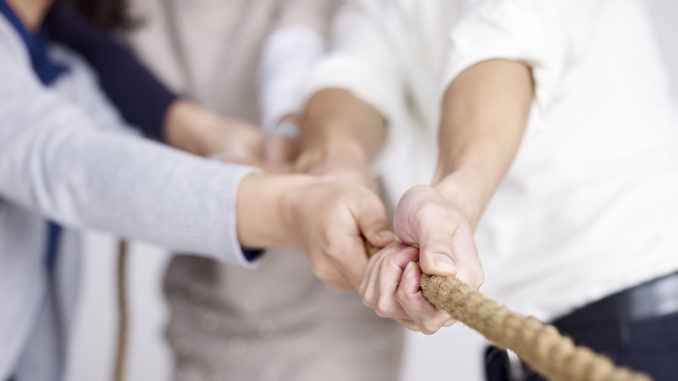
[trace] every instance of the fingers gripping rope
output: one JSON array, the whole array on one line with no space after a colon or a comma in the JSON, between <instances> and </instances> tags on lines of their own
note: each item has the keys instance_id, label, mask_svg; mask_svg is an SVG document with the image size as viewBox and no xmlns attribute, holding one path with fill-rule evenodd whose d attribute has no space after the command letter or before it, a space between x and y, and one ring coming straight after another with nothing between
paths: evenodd
<instances>
[{"instance_id":1,"label":"fingers gripping rope","mask_svg":"<svg viewBox=\"0 0 678 381\"><path fill-rule=\"evenodd\" d=\"M488 298L455 277L445 277L422 275L420 285L426 299L438 308L449 313L451 317L465 324L483 335L496 346L506 349L511 349L537 372L553 381L652 381L648 375L617 366L608 358L582 346L575 346L571 339L560 334L554 326L543 323L532 317L525 317ZM370 257L380 250L366 242L367 253Z\"/></svg>"}]
</instances>

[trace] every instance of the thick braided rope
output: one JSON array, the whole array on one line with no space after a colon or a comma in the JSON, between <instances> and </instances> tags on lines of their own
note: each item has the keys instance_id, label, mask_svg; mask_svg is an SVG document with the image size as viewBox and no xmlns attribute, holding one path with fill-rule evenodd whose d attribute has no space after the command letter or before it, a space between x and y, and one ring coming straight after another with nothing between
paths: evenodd
<instances>
[{"instance_id":1,"label":"thick braided rope","mask_svg":"<svg viewBox=\"0 0 678 381\"><path fill-rule=\"evenodd\" d=\"M652 381L647 375L614 365L610 359L594 352L589 348L575 345L569 337L562 336L554 326L543 323L532 317L525 317L486 297L455 277L445 277L423 275L420 283L424 296L435 306L448 312L452 317L484 335L490 341L499 347L512 350L534 370L550 380L559 381Z\"/></svg>"},{"instance_id":2,"label":"thick braided rope","mask_svg":"<svg viewBox=\"0 0 678 381\"><path fill-rule=\"evenodd\" d=\"M571 339L560 334L554 326L543 323L532 317L525 317L490 299L455 277L445 277L422 275L420 283L423 294L427 300L438 308L449 313L452 318L461 322L480 333L498 347L512 350L535 371L552 381L653 381L648 375L617 366L608 358L582 346L575 346ZM380 249L366 243L367 252L369 257L377 253Z\"/></svg>"}]
</instances>

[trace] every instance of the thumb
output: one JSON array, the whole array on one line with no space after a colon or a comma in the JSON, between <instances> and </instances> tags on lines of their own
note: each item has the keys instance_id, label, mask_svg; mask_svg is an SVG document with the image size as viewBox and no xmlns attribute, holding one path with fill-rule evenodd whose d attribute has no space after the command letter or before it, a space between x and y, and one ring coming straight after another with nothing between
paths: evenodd
<instances>
[{"instance_id":1,"label":"thumb","mask_svg":"<svg viewBox=\"0 0 678 381\"><path fill-rule=\"evenodd\" d=\"M396 237L392 230L389 222L386 216L385 209L380 199L374 194L366 190L369 195L361 197L358 206L354 211L354 216L362 234L369 243L376 247L380 248L384 247L390 243L395 241Z\"/></svg>"},{"instance_id":2,"label":"thumb","mask_svg":"<svg viewBox=\"0 0 678 381\"><path fill-rule=\"evenodd\" d=\"M454 276L457 272L457 267L453 250L452 237L454 233L454 229L449 229L442 224L437 226L436 225L425 227L419 236L420 240L419 244L420 250L420 266L423 272L430 275L449 276Z\"/></svg>"}]
</instances>

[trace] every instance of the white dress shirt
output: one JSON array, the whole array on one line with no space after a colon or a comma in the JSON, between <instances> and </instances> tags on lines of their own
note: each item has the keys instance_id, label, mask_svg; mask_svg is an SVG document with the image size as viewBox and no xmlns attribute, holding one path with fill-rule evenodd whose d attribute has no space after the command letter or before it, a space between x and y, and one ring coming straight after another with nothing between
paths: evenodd
<instances>
[{"instance_id":1,"label":"white dress shirt","mask_svg":"<svg viewBox=\"0 0 678 381\"><path fill-rule=\"evenodd\" d=\"M482 291L519 311L549 320L614 292L678 270L678 118L666 70L661 61L644 2L635 0L500 0L472 1L356 0L347 2L335 21L332 53L313 74L304 93L308 96L325 87L346 88L379 109L391 123L388 140L377 165L395 201L414 183L429 183L434 166L441 94L459 73L475 63L492 58L516 59L532 66L536 95L526 135L513 165L489 205L475 234L487 279Z\"/></svg>"}]
</instances>

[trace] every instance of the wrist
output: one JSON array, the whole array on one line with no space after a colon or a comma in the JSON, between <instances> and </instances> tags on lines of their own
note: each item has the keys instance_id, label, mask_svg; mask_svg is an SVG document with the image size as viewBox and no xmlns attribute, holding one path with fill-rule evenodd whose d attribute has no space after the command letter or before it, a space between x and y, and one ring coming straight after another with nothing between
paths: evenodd
<instances>
[{"instance_id":1,"label":"wrist","mask_svg":"<svg viewBox=\"0 0 678 381\"><path fill-rule=\"evenodd\" d=\"M433 188L439 192L445 200L451 203L462 213L469 223L475 229L491 196L485 183L475 172L460 170L450 173L443 177L433 183Z\"/></svg>"},{"instance_id":2,"label":"wrist","mask_svg":"<svg viewBox=\"0 0 678 381\"><path fill-rule=\"evenodd\" d=\"M164 127L164 138L167 144L179 149L198 155L205 155L204 143L201 138L207 134L202 130L211 124L202 122L204 118L201 107L192 101L184 98L181 98L176 100L169 106L165 120Z\"/></svg>"},{"instance_id":3,"label":"wrist","mask_svg":"<svg viewBox=\"0 0 678 381\"><path fill-rule=\"evenodd\" d=\"M300 200L303 196L305 187L311 185L314 179L310 176L302 175L276 175L263 174L244 177L238 189L236 213L238 230L238 238L242 247L253 248L280 247L298 247L301 240L298 236L297 221L297 216Z\"/></svg>"},{"instance_id":4,"label":"wrist","mask_svg":"<svg viewBox=\"0 0 678 381\"><path fill-rule=\"evenodd\" d=\"M322 128L323 132L318 134L313 139L302 138L299 156L299 162L303 168L304 163L315 164L322 162L345 161L349 161L353 163L360 163L369 166L369 158L365 148L361 142L354 136L340 127L334 127L330 128Z\"/></svg>"}]
</instances>

